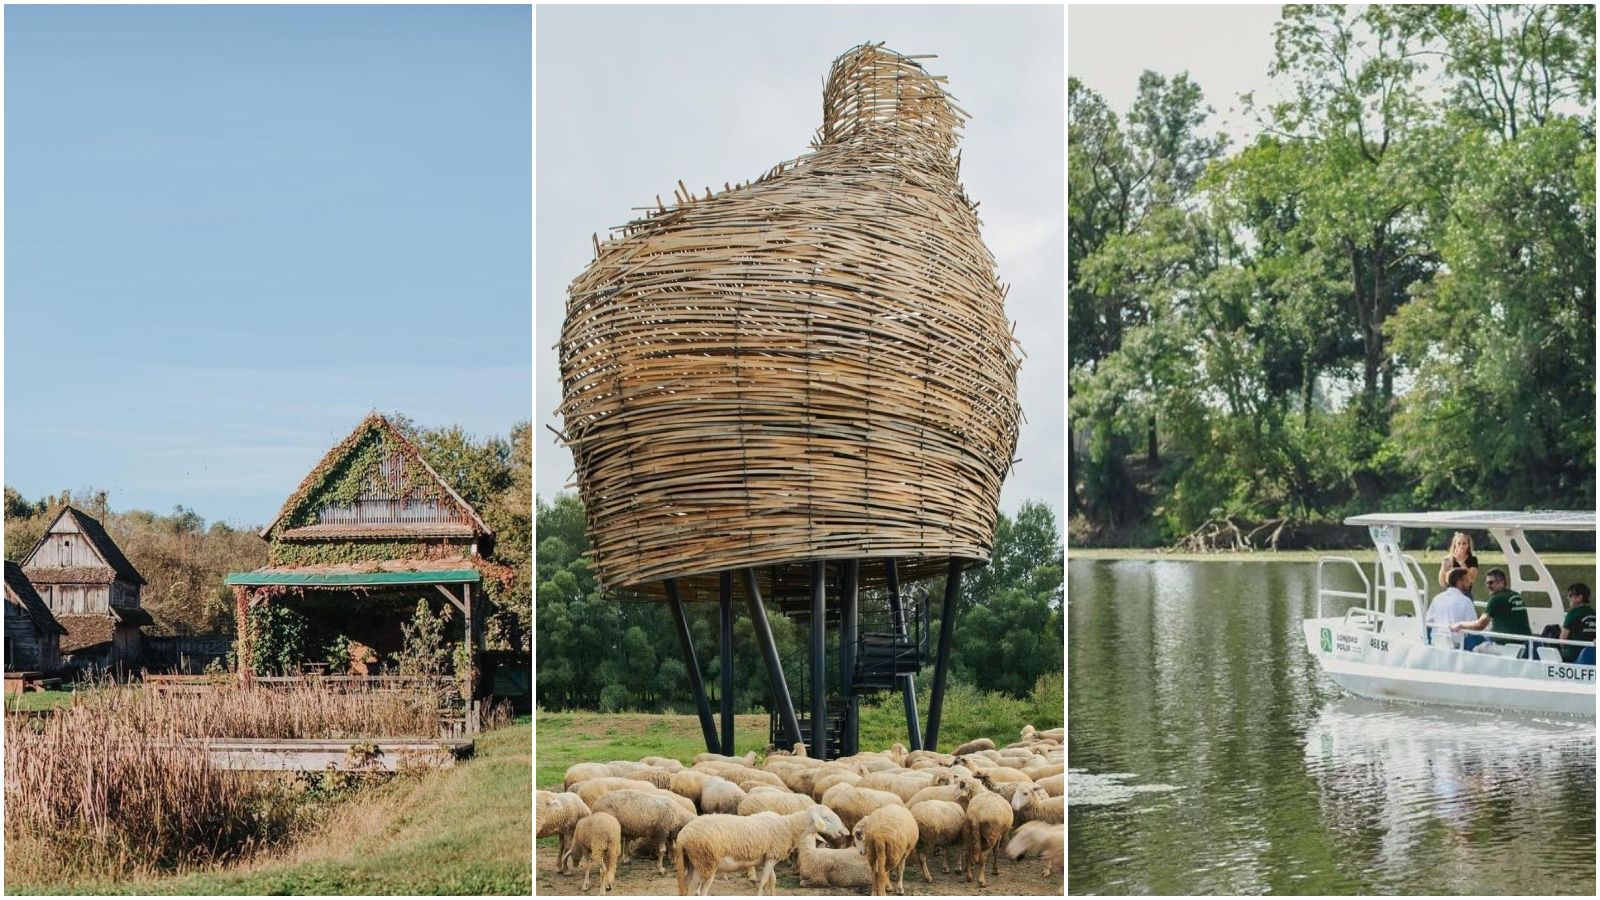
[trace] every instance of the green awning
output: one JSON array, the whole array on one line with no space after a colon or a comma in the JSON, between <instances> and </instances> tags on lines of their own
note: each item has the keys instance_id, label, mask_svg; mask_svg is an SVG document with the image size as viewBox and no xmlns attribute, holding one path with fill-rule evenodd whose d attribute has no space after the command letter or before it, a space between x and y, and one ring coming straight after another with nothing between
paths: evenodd
<instances>
[{"instance_id":1,"label":"green awning","mask_svg":"<svg viewBox=\"0 0 1600 900\"><path fill-rule=\"evenodd\" d=\"M268 570L227 574L225 584L231 586L263 586L272 585L306 587L349 587L476 583L481 581L480 573L474 569L441 570L322 573L287 570L280 571Z\"/></svg>"}]
</instances>

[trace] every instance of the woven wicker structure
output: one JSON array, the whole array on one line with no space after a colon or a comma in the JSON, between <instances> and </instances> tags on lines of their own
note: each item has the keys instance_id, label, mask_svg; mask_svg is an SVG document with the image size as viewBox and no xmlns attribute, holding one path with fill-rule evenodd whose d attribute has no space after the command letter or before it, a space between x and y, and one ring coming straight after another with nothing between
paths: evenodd
<instances>
[{"instance_id":1,"label":"woven wicker structure","mask_svg":"<svg viewBox=\"0 0 1600 900\"><path fill-rule=\"evenodd\" d=\"M753 567L769 592L806 579L805 562L894 557L905 581L945 574L949 559L988 560L1001 484L1013 460L1019 417L1016 383L1020 352L1010 330L992 257L979 238L979 218L959 183L958 131L966 115L917 61L869 43L835 60L823 96L823 123L810 152L747 184L696 197L681 185L675 202L621 228L572 285L560 346L565 442L574 454L596 571L605 588L656 595L664 579L675 579L685 600L717 597L717 572ZM861 567L869 585L876 567Z\"/></svg>"}]
</instances>

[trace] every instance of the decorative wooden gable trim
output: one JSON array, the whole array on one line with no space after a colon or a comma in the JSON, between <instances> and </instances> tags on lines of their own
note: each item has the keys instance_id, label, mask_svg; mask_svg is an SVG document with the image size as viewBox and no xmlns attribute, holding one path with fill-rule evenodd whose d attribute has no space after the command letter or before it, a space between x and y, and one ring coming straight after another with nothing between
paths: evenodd
<instances>
[{"instance_id":1,"label":"decorative wooden gable trim","mask_svg":"<svg viewBox=\"0 0 1600 900\"><path fill-rule=\"evenodd\" d=\"M492 537L492 532L473 508L430 466L413 443L384 417L373 412L315 466L261 534L265 539L318 540L393 538Z\"/></svg>"}]
</instances>

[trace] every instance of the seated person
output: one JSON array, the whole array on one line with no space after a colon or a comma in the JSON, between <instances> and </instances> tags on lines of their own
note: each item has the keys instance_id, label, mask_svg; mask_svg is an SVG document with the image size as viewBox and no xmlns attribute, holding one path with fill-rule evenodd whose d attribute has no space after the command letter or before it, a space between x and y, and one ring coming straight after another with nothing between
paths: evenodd
<instances>
[{"instance_id":1,"label":"seated person","mask_svg":"<svg viewBox=\"0 0 1600 900\"><path fill-rule=\"evenodd\" d=\"M1563 621L1560 633L1560 639L1592 642L1596 641L1595 624L1596 616L1589 587L1581 582L1571 584L1568 590L1569 609ZM1560 645L1563 662L1573 663L1584 648L1578 646Z\"/></svg>"},{"instance_id":2,"label":"seated person","mask_svg":"<svg viewBox=\"0 0 1600 900\"><path fill-rule=\"evenodd\" d=\"M1462 589L1470 575L1467 569L1458 567L1450 571L1447 576L1447 588L1433 597L1428 606L1424 623L1433 630L1431 641L1460 649L1464 638L1461 634L1449 632L1451 624L1472 619L1476 614L1476 609L1470 598Z\"/></svg>"},{"instance_id":3,"label":"seated person","mask_svg":"<svg viewBox=\"0 0 1600 900\"><path fill-rule=\"evenodd\" d=\"M1477 631L1488 630L1499 634L1532 636L1525 604L1521 595L1507 587L1507 576L1503 570L1496 568L1487 573L1486 582L1491 593L1484 614L1472 621L1455 623L1450 626L1452 633L1464 630ZM1502 644L1512 644L1511 640L1496 640ZM1489 646L1485 643L1479 647L1485 649Z\"/></svg>"}]
</instances>

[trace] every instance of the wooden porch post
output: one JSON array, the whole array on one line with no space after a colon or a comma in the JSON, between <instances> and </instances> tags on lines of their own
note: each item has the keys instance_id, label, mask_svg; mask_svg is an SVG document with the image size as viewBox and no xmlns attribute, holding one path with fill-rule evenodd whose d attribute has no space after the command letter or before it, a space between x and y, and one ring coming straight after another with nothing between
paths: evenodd
<instances>
[{"instance_id":1,"label":"wooden porch post","mask_svg":"<svg viewBox=\"0 0 1600 900\"><path fill-rule=\"evenodd\" d=\"M475 598L470 583L462 583L463 608L465 615L465 637L468 649L467 666L468 700L469 707L478 698L477 667L478 650L476 636L476 621L474 615Z\"/></svg>"},{"instance_id":2,"label":"wooden porch post","mask_svg":"<svg viewBox=\"0 0 1600 900\"><path fill-rule=\"evenodd\" d=\"M236 584L233 588L236 610L236 631L235 654L241 685L248 686L251 682L253 674L253 653L249 638L248 619L251 607L249 587Z\"/></svg>"}]
</instances>

